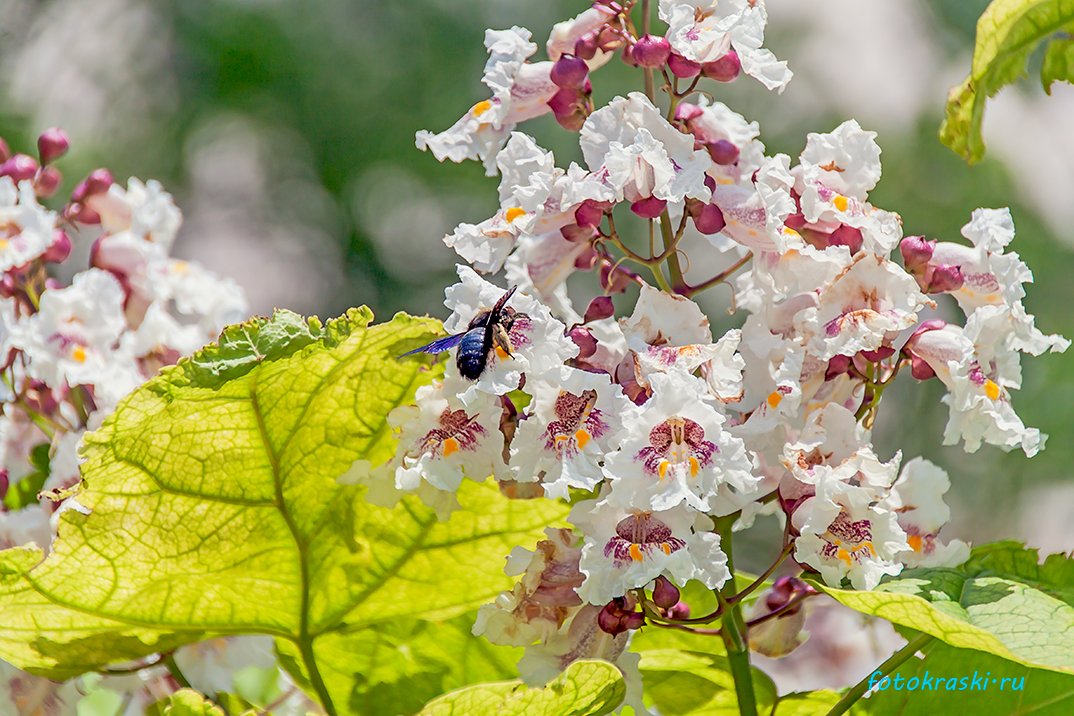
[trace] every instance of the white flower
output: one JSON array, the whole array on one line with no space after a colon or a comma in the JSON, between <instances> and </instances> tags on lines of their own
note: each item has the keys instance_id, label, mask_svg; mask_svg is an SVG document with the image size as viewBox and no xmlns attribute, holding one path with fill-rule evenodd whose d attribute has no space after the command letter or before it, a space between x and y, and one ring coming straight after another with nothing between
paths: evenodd
<instances>
[{"instance_id":1,"label":"white flower","mask_svg":"<svg viewBox=\"0 0 1074 716\"><path fill-rule=\"evenodd\" d=\"M32 183L28 181L22 181L17 189L9 176L0 177L0 273L25 265L45 252L53 244L56 221L56 213L46 209L37 203Z\"/></svg>"},{"instance_id":2,"label":"white flower","mask_svg":"<svg viewBox=\"0 0 1074 716\"><path fill-rule=\"evenodd\" d=\"M112 184L106 193L93 195L86 200L86 204L100 215L102 229L114 236L127 232L133 237L158 246L166 256L182 222L182 214L159 182L150 180L144 184L132 176L125 191L119 184Z\"/></svg>"},{"instance_id":3,"label":"white flower","mask_svg":"<svg viewBox=\"0 0 1074 716\"><path fill-rule=\"evenodd\" d=\"M950 519L950 510L944 502L943 497L951 485L946 472L931 462L919 457L907 462L889 494L877 506L897 514L900 527L908 534L907 540L911 550L898 553L899 560L911 567L956 567L970 557L970 545L957 539L945 544L938 539L937 534Z\"/></svg>"},{"instance_id":4,"label":"white flower","mask_svg":"<svg viewBox=\"0 0 1074 716\"><path fill-rule=\"evenodd\" d=\"M527 380L526 390L534 396L525 419L521 421L512 442L511 464L519 481L532 481L541 477L547 497L569 499L569 487L592 491L603 479L600 462L613 448L612 438L621 430L621 417L629 404L618 387L613 385L607 375L583 371L562 366L557 370Z\"/></svg>"},{"instance_id":5,"label":"white flower","mask_svg":"<svg viewBox=\"0 0 1074 716\"><path fill-rule=\"evenodd\" d=\"M664 511L642 511L588 499L576 504L569 519L585 536L585 545L582 550L580 568L587 578L577 592L582 599L592 604L602 605L634 588L644 587L662 574L681 586L694 578L710 589L719 588L729 577L726 555L721 551L719 535L713 533L711 519L681 504Z\"/></svg>"},{"instance_id":6,"label":"white flower","mask_svg":"<svg viewBox=\"0 0 1074 716\"><path fill-rule=\"evenodd\" d=\"M0 549L6 549L36 545L43 550L48 550L52 540L52 535L49 523L49 514L43 506L33 504L16 511L0 511Z\"/></svg>"},{"instance_id":7,"label":"white flower","mask_svg":"<svg viewBox=\"0 0 1074 716\"><path fill-rule=\"evenodd\" d=\"M572 19L555 24L552 29L546 44L546 50L550 60L555 61L564 53L573 54L577 40L587 34L598 30L614 18L614 11L603 5L594 5ZM591 70L596 69L604 64L614 56L614 52L604 52L598 48L594 57L586 62Z\"/></svg>"},{"instance_id":8,"label":"white flower","mask_svg":"<svg viewBox=\"0 0 1074 716\"><path fill-rule=\"evenodd\" d=\"M630 407L623 417L624 429L618 438L621 450L606 459L605 472L612 485L609 501L622 506L648 510L667 510L684 501L696 510L707 512L721 487L740 494L752 491L759 480L751 474L752 464L741 441L723 429L724 418L713 406L701 399L709 392L703 382L687 374L674 371L651 374L652 397L643 405Z\"/></svg>"},{"instance_id":9,"label":"white flower","mask_svg":"<svg viewBox=\"0 0 1074 716\"><path fill-rule=\"evenodd\" d=\"M192 325L181 325L160 302L154 302L149 307L142 322L135 331L127 331L121 337L119 350L136 359L146 379L153 377L162 366L171 365L177 362L180 357L190 355L205 344L207 335L196 326Z\"/></svg>"},{"instance_id":10,"label":"white flower","mask_svg":"<svg viewBox=\"0 0 1074 716\"><path fill-rule=\"evenodd\" d=\"M469 405L478 398L479 393L503 395L518 387L523 373L543 373L554 369L578 354L578 348L570 339L564 336L565 326L553 317L548 308L529 296L516 292L506 305L515 313L507 336L511 347L511 356L502 353L502 348L488 357L486 367L477 380L467 384L459 393L463 403ZM459 265L457 269L461 282L445 289L445 305L454 312L443 325L451 334L464 331L471 320L482 311L490 310L503 295L504 290L480 278L470 267ZM454 360L447 363L446 376L462 381Z\"/></svg>"},{"instance_id":11,"label":"white flower","mask_svg":"<svg viewBox=\"0 0 1074 716\"><path fill-rule=\"evenodd\" d=\"M823 408L810 412L796 442L784 445L782 462L797 480L805 484L816 485L825 480L833 479L864 488L865 492L853 493L875 501L894 482L901 458L899 452L887 464L880 461L868 441L868 431L861 427L850 410L836 403L828 403Z\"/></svg>"},{"instance_id":12,"label":"white flower","mask_svg":"<svg viewBox=\"0 0 1074 716\"><path fill-rule=\"evenodd\" d=\"M4 661L0 661L0 712L8 716L78 716L77 704L81 698L77 682L73 680L60 683L22 671Z\"/></svg>"},{"instance_id":13,"label":"white flower","mask_svg":"<svg viewBox=\"0 0 1074 716\"><path fill-rule=\"evenodd\" d=\"M872 505L866 489L853 486L839 480L833 475L824 475L817 485L815 496L805 499L792 515L792 522L800 533L795 542L794 558L799 562L818 569L828 586L839 587L844 577L848 577L855 590L871 590L878 585L883 575L897 575L903 567L898 561L899 553L910 550L905 532L899 527L895 513Z\"/></svg>"},{"instance_id":14,"label":"white flower","mask_svg":"<svg viewBox=\"0 0 1074 716\"><path fill-rule=\"evenodd\" d=\"M197 263L173 259L169 259L149 265L149 276L153 285L154 297L162 301L174 301L178 313L200 317L199 324L207 337L215 338L226 325L237 323L248 317L249 309L242 289L231 278L220 278Z\"/></svg>"},{"instance_id":15,"label":"white flower","mask_svg":"<svg viewBox=\"0 0 1074 716\"><path fill-rule=\"evenodd\" d=\"M552 62L529 64L524 61L537 50L536 44L530 42L531 33L524 28L514 27L504 31L486 30L485 45L490 54L482 81L494 92L492 97L477 104L452 127L437 135L424 130L416 133L416 146L422 150L430 149L438 161L448 159L457 163L467 159L483 160L488 177L496 174L496 157L517 122L547 113L550 109L547 102L559 89L549 78Z\"/></svg>"},{"instance_id":16,"label":"white flower","mask_svg":"<svg viewBox=\"0 0 1074 716\"><path fill-rule=\"evenodd\" d=\"M769 90L778 89L780 93L793 76L785 61L778 61L771 51L762 48L767 15L763 0L705 0L684 3L679 0L659 0L660 19L670 25L667 36L674 50L688 59L702 64L720 59L731 47L738 53L743 71L761 81Z\"/></svg>"},{"instance_id":17,"label":"white flower","mask_svg":"<svg viewBox=\"0 0 1074 716\"><path fill-rule=\"evenodd\" d=\"M276 666L273 637L261 635L248 635L217 638L181 647L174 654L175 661L183 674L195 689L211 697L221 692L234 692L234 674L246 668L271 669Z\"/></svg>"},{"instance_id":18,"label":"white flower","mask_svg":"<svg viewBox=\"0 0 1074 716\"><path fill-rule=\"evenodd\" d=\"M505 260L513 249L522 230L517 220L525 215L525 211L517 207L500 210L492 217L477 225L460 223L452 233L444 237L444 243L455 251L478 271L485 273L497 272L502 268Z\"/></svg>"},{"instance_id":19,"label":"white flower","mask_svg":"<svg viewBox=\"0 0 1074 716\"><path fill-rule=\"evenodd\" d=\"M588 241L568 241L558 230L540 235L523 234L519 237L517 249L507 260L505 274L510 285L517 285L520 292L538 297L551 310L552 314L569 325L581 322L582 317L575 312L567 293L565 280L575 271L575 260L590 248Z\"/></svg>"},{"instance_id":20,"label":"white flower","mask_svg":"<svg viewBox=\"0 0 1074 716\"><path fill-rule=\"evenodd\" d=\"M712 339L709 321L694 301L682 296L662 291L645 283L641 288L638 301L631 316L620 320L620 325L631 349L639 351L653 345L664 345L683 346L697 344L712 344Z\"/></svg>"}]
</instances>

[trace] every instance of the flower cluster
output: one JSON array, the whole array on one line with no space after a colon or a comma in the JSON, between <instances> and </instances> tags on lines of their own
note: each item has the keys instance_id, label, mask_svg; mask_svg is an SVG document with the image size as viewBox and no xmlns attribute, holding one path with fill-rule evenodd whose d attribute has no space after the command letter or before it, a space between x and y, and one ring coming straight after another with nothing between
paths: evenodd
<instances>
[{"instance_id":1,"label":"flower cluster","mask_svg":"<svg viewBox=\"0 0 1074 716\"><path fill-rule=\"evenodd\" d=\"M568 499L573 530L551 530L532 552L519 547L508 557L508 573L521 576L517 586L480 611L475 630L495 643L527 647L520 669L528 683L542 683L577 658L598 657L617 662L637 685L628 634L651 618L675 622L678 589L692 579L718 590L730 577L721 536L748 527L759 513L777 514L785 526L784 553L829 584L869 589L908 566L953 566L968 558L968 544L937 537L950 515L941 498L950 485L944 470L922 459L881 458L872 447L871 430L883 394L904 367L919 381L936 377L947 387L950 418L944 440L975 451L982 442L1035 455L1044 437L1023 425L1011 408L1010 391L1020 386L1019 354L1066 350L1068 340L1040 333L1020 302L1031 273L1006 247L1015 233L1008 210L977 210L962 232L972 245L903 236L901 218L868 202L882 172L876 136L851 120L824 134L810 134L796 164L786 155L767 156L756 124L694 90L701 78L730 82L742 71L779 90L792 75L762 44L766 16L763 0L712 2L660 1L664 37L635 29L631 3L603 2L552 29L545 62L529 63L537 48L523 28L486 33L490 57L482 80L494 93L441 135L419 132L416 143L442 160L478 159L499 181L500 210L479 224L462 224L443 240L467 262L447 294L449 337L426 348L431 352L456 347L443 380L418 392L416 404L392 413L399 444L395 459L371 472L358 466L342 479L366 481L372 501L392 505L402 494L417 494L446 520L462 480L495 478L507 494ZM578 138L585 166L556 167L555 156L515 129L517 122L549 112ZM589 75L615 55L645 71L648 89L593 108ZM715 340L694 296L708 287L733 281L744 323ZM594 272L604 293L578 314L565 291L569 275ZM724 263L721 272L694 285L687 281L679 259L692 255ZM617 228L633 215L649 226L649 253L632 249ZM940 295L951 294L966 316L961 325L934 318ZM640 292L636 304L617 320L612 298L634 284ZM478 275L502 271L516 292L511 295ZM658 107L652 76L663 77L667 108ZM623 266L625 260L651 272L656 286Z\"/></svg>"},{"instance_id":2,"label":"flower cluster","mask_svg":"<svg viewBox=\"0 0 1074 716\"><path fill-rule=\"evenodd\" d=\"M0 548L36 546L49 551L63 510L88 511L78 502L79 446L84 432L99 427L123 396L167 366L216 338L224 326L247 317L248 309L242 290L232 280L219 278L196 263L170 258L169 254L183 217L157 181L116 183L107 170L96 170L76 186L70 201L58 213L39 203L54 194L63 178L52 163L66 153L69 141L61 130L51 128L38 139L39 160L24 154L13 154L0 139L0 356L3 382L0 388ZM236 637L182 648L174 654L191 681L205 693L232 689L231 674L245 667L276 668L270 637ZM55 683L0 662L0 713L74 716L85 689L77 682ZM128 713L143 713L146 707L180 688L162 665L122 677L105 677L100 686L126 695ZM89 266L73 267L73 247L88 247ZM67 285L55 276L74 273Z\"/></svg>"}]
</instances>

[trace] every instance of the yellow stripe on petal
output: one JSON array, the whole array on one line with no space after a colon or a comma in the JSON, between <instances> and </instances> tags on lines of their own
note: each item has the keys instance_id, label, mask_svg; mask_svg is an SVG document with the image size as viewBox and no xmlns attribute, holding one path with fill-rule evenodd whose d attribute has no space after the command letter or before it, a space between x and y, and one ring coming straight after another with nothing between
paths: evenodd
<instances>
[{"instance_id":1,"label":"yellow stripe on petal","mask_svg":"<svg viewBox=\"0 0 1074 716\"><path fill-rule=\"evenodd\" d=\"M1000 392L999 386L991 380L987 380L984 386L984 390L987 396L992 400L998 399Z\"/></svg>"},{"instance_id":2,"label":"yellow stripe on petal","mask_svg":"<svg viewBox=\"0 0 1074 716\"><path fill-rule=\"evenodd\" d=\"M525 215L526 211L521 208L517 207L512 207L505 212L505 218L507 222L512 222L521 216Z\"/></svg>"},{"instance_id":3,"label":"yellow stripe on petal","mask_svg":"<svg viewBox=\"0 0 1074 716\"><path fill-rule=\"evenodd\" d=\"M660 462L658 466L658 474L660 479L663 480L666 474L669 464L669 462L665 460Z\"/></svg>"},{"instance_id":4,"label":"yellow stripe on petal","mask_svg":"<svg viewBox=\"0 0 1074 716\"><path fill-rule=\"evenodd\" d=\"M778 391L774 391L767 397L766 401L770 407L775 408L779 405L783 398L783 397Z\"/></svg>"},{"instance_id":5,"label":"yellow stripe on petal","mask_svg":"<svg viewBox=\"0 0 1074 716\"><path fill-rule=\"evenodd\" d=\"M457 440L453 438L448 438L442 442L442 453L444 457L449 456L459 450L459 444Z\"/></svg>"},{"instance_id":6,"label":"yellow stripe on petal","mask_svg":"<svg viewBox=\"0 0 1074 716\"><path fill-rule=\"evenodd\" d=\"M574 435L577 445L579 449L583 449L590 440L590 435L584 430L580 428Z\"/></svg>"},{"instance_id":7,"label":"yellow stripe on petal","mask_svg":"<svg viewBox=\"0 0 1074 716\"><path fill-rule=\"evenodd\" d=\"M845 548L840 548L837 553L837 557L844 562L849 566L852 566L852 561L849 553Z\"/></svg>"},{"instance_id":8,"label":"yellow stripe on petal","mask_svg":"<svg viewBox=\"0 0 1074 716\"><path fill-rule=\"evenodd\" d=\"M510 357L508 353L501 347L497 346L495 350L497 357L501 360L505 360Z\"/></svg>"},{"instance_id":9,"label":"yellow stripe on petal","mask_svg":"<svg viewBox=\"0 0 1074 716\"><path fill-rule=\"evenodd\" d=\"M77 344L72 352L72 358L79 363L84 363L86 360L86 353L83 346Z\"/></svg>"},{"instance_id":10,"label":"yellow stripe on petal","mask_svg":"<svg viewBox=\"0 0 1074 716\"><path fill-rule=\"evenodd\" d=\"M660 544L661 549L663 550L666 555L670 555L672 550L671 551L671 546L667 543L665 542Z\"/></svg>"},{"instance_id":11,"label":"yellow stripe on petal","mask_svg":"<svg viewBox=\"0 0 1074 716\"><path fill-rule=\"evenodd\" d=\"M476 117L482 114L488 110L491 106L491 102L487 100L475 104L471 111L474 117Z\"/></svg>"},{"instance_id":12,"label":"yellow stripe on petal","mask_svg":"<svg viewBox=\"0 0 1074 716\"><path fill-rule=\"evenodd\" d=\"M695 457L691 456L689 459L690 471L691 476L696 477L700 470L699 462Z\"/></svg>"},{"instance_id":13,"label":"yellow stripe on petal","mask_svg":"<svg viewBox=\"0 0 1074 716\"><path fill-rule=\"evenodd\" d=\"M640 546L636 544L632 544L629 549L629 554L633 560L639 562L643 561L643 555L641 551Z\"/></svg>"},{"instance_id":14,"label":"yellow stripe on petal","mask_svg":"<svg viewBox=\"0 0 1074 716\"><path fill-rule=\"evenodd\" d=\"M832 201L833 205L840 211L846 211L848 204L848 200L846 196L840 195L836 195Z\"/></svg>"},{"instance_id":15,"label":"yellow stripe on petal","mask_svg":"<svg viewBox=\"0 0 1074 716\"><path fill-rule=\"evenodd\" d=\"M911 548L916 552L920 552L922 548L922 538L917 535L912 535L908 537L908 543Z\"/></svg>"}]
</instances>

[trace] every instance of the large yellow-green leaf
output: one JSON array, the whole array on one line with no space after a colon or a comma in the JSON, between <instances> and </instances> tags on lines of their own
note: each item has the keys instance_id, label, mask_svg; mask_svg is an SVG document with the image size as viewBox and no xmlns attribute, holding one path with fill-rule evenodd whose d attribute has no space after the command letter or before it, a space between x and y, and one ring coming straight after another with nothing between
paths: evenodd
<instances>
[{"instance_id":1,"label":"large yellow-green leaf","mask_svg":"<svg viewBox=\"0 0 1074 716\"><path fill-rule=\"evenodd\" d=\"M361 487L337 485L336 478L360 458L378 465L395 449L384 416L436 375L422 363L394 358L440 329L437 321L400 315L388 324L369 326L372 314L362 308L324 326L286 313L228 328L219 343L162 374L126 398L100 430L85 439L84 491L78 498L92 513L65 512L52 553L42 562L38 550L15 549L0 553L0 657L32 672L58 679L216 635L257 633L273 635L286 664L331 713L351 713L360 667L339 658L349 640L394 619L450 619L493 597L513 581L502 573L502 557L516 544L533 545L547 523L563 518L567 508L551 501L509 501L493 485L466 482L458 497L464 509L444 525L417 500L406 499L393 511L366 504ZM391 683L382 672L379 686Z\"/></svg>"},{"instance_id":2,"label":"large yellow-green leaf","mask_svg":"<svg viewBox=\"0 0 1074 716\"><path fill-rule=\"evenodd\" d=\"M1074 78L1070 73L1072 67L1069 34L1074 28L1074 0L994 0L978 21L976 40L971 72L963 82L950 90L940 134L941 141L971 163L980 161L985 151L981 130L986 100L1024 74L1027 58L1038 45L1059 33L1060 46L1049 47L1042 73L1042 80L1047 90L1055 79L1070 81Z\"/></svg>"},{"instance_id":3,"label":"large yellow-green leaf","mask_svg":"<svg viewBox=\"0 0 1074 716\"><path fill-rule=\"evenodd\" d=\"M911 658L892 674L884 689L854 704L854 712L876 716L929 716L959 712L970 708L975 716L1068 716L1074 712L1074 676L1020 665L980 651L955 648L941 642L934 641L922 648L925 659Z\"/></svg>"},{"instance_id":4,"label":"large yellow-green leaf","mask_svg":"<svg viewBox=\"0 0 1074 716\"><path fill-rule=\"evenodd\" d=\"M609 713L621 703L625 695L625 683L618 668L608 662L583 660L572 663L562 674L542 689L527 688L519 680L475 685L449 693L431 702L421 711L419 716L596 716Z\"/></svg>"},{"instance_id":5,"label":"large yellow-green leaf","mask_svg":"<svg viewBox=\"0 0 1074 716\"><path fill-rule=\"evenodd\" d=\"M188 689L182 689L170 696L162 711L163 716L224 716L224 712L218 707L208 701L198 692Z\"/></svg>"},{"instance_id":6,"label":"large yellow-green leaf","mask_svg":"<svg viewBox=\"0 0 1074 716\"><path fill-rule=\"evenodd\" d=\"M1040 565L1036 551L1013 542L1001 542L976 548L970 561L956 569L922 569L906 570L896 578L888 579L872 592L839 590L817 585L840 602L860 612L881 617L901 625L925 632L955 647L983 651L1026 666L1074 673L1074 562L1063 555L1051 555Z\"/></svg>"}]
</instances>

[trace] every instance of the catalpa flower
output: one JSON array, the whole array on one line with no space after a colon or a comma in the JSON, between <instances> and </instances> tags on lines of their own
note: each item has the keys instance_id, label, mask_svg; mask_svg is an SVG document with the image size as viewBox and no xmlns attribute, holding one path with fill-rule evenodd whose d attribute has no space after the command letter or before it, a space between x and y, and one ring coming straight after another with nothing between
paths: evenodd
<instances>
[{"instance_id":1,"label":"catalpa flower","mask_svg":"<svg viewBox=\"0 0 1074 716\"><path fill-rule=\"evenodd\" d=\"M460 390L459 398L468 406L478 399L478 393L503 395L517 388L524 373L542 373L551 371L578 354L578 347L568 338L564 336L565 326L553 317L548 308L529 296L516 292L507 305L515 315L507 336L513 353L509 357L498 348L495 355L488 358L487 366L478 379ZM469 267L458 264L457 269L461 282L445 289L445 305L454 312L443 324L448 333L458 333L465 330L470 320L482 311L491 309L503 295L503 290L481 278ZM454 361L448 361L446 375L461 381Z\"/></svg>"},{"instance_id":2,"label":"catalpa flower","mask_svg":"<svg viewBox=\"0 0 1074 716\"><path fill-rule=\"evenodd\" d=\"M608 457L605 464L605 472L613 488L608 500L618 505L647 510L666 510L684 502L696 510L707 512L722 485L740 494L752 491L759 479L751 474L752 464L741 441L723 429L725 419L713 405L702 399L708 392L703 382L684 372L653 373L650 378L653 394L645 404L631 407L623 416L624 429L619 436L620 451Z\"/></svg>"},{"instance_id":3,"label":"catalpa flower","mask_svg":"<svg viewBox=\"0 0 1074 716\"><path fill-rule=\"evenodd\" d=\"M950 482L946 472L928 460L918 457L907 463L888 494L877 506L897 514L898 523L907 534L907 542L912 550L900 552L897 558L908 567L957 567L970 557L970 546L959 540L953 540L946 544L938 538L938 532L950 519L950 510L943 500L943 495L949 490Z\"/></svg>"},{"instance_id":4,"label":"catalpa flower","mask_svg":"<svg viewBox=\"0 0 1074 716\"><path fill-rule=\"evenodd\" d=\"M23 266L40 256L54 243L56 226L56 214L39 205L31 181L21 182L17 188L10 177L3 175L0 179L0 272Z\"/></svg>"},{"instance_id":5,"label":"catalpa flower","mask_svg":"<svg viewBox=\"0 0 1074 716\"><path fill-rule=\"evenodd\" d=\"M878 499L895 479L901 458L899 452L887 463L880 462L868 440L868 431L859 425L852 412L843 406L832 402L819 409L810 412L797 440L784 445L782 460L784 465L799 482L814 486L827 479L834 479L872 491L853 494Z\"/></svg>"},{"instance_id":6,"label":"catalpa flower","mask_svg":"<svg viewBox=\"0 0 1074 716\"><path fill-rule=\"evenodd\" d=\"M114 182L106 192L92 195L86 198L85 204L100 215L102 228L113 238L125 233L152 246L160 252L156 257L164 257L170 249L182 222L182 214L175 205L170 194L165 191L160 183L154 180L144 183L131 176L126 189Z\"/></svg>"},{"instance_id":7,"label":"catalpa flower","mask_svg":"<svg viewBox=\"0 0 1074 716\"><path fill-rule=\"evenodd\" d=\"M577 591L579 596L590 603L602 605L617 597L625 596L629 590L646 586L661 574L682 586L694 578L710 589L719 588L729 577L726 555L721 551L719 534L714 534L712 520L682 504L663 511L641 511L593 500L576 503L569 519L585 536L585 545L582 550L580 569L587 579Z\"/></svg>"},{"instance_id":8,"label":"catalpa flower","mask_svg":"<svg viewBox=\"0 0 1074 716\"><path fill-rule=\"evenodd\" d=\"M607 375L587 372L562 366L557 370L527 379L526 391L533 395L526 419L522 420L512 441L511 464L519 481L532 481L540 478L547 497L568 499L570 486L590 492L603 480L601 464L605 454L613 450L612 438L621 430L621 418L628 404L618 386L613 385Z\"/></svg>"},{"instance_id":9,"label":"catalpa flower","mask_svg":"<svg viewBox=\"0 0 1074 716\"><path fill-rule=\"evenodd\" d=\"M552 62L529 64L525 60L536 52L537 46L530 41L531 32L517 26L504 31L486 30L485 45L490 55L481 81L492 90L493 96L476 104L452 127L437 135L424 130L416 133L416 146L422 150L430 149L438 161L446 159L458 163L467 159L482 160L488 176L496 175L496 158L517 122L536 117L551 111L547 103L560 89L549 78Z\"/></svg>"}]
</instances>

